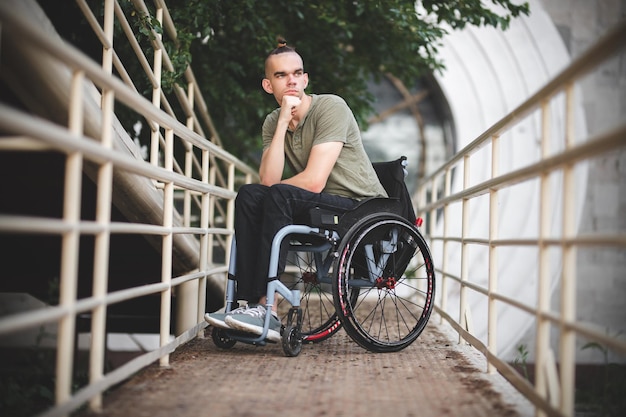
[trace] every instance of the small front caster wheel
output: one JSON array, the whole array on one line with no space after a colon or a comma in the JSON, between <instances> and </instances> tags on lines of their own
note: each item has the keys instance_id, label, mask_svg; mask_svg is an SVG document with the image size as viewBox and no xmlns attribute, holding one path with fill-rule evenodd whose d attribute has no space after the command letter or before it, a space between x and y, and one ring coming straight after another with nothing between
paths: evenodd
<instances>
[{"instance_id":1,"label":"small front caster wheel","mask_svg":"<svg viewBox=\"0 0 626 417\"><path fill-rule=\"evenodd\" d=\"M213 341L216 346L222 349L228 349L232 348L235 344L236 340L230 338L226 333L224 329L217 328L213 328L211 335Z\"/></svg>"},{"instance_id":2,"label":"small front caster wheel","mask_svg":"<svg viewBox=\"0 0 626 417\"><path fill-rule=\"evenodd\" d=\"M282 345L284 353L289 357L293 357L298 356L301 351L302 347L303 340L300 331L295 327L291 325L287 325L284 330L282 334Z\"/></svg>"}]
</instances>

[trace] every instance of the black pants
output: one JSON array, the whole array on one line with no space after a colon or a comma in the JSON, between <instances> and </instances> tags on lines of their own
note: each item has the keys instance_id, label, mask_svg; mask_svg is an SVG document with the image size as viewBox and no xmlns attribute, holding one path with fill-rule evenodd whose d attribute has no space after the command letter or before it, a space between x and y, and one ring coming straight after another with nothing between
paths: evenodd
<instances>
[{"instance_id":1,"label":"black pants","mask_svg":"<svg viewBox=\"0 0 626 417\"><path fill-rule=\"evenodd\" d=\"M237 298L255 303L266 294L267 281L277 277L268 277L269 261L272 241L274 236L282 227L292 224L306 224L309 209L316 207L344 212L352 208L357 204L357 200L324 193L314 193L291 185L279 184L269 187L258 184L249 184L241 187L235 201L235 234L237 247L235 277L237 281ZM286 251L282 250L279 262L279 274L284 271Z\"/></svg>"}]
</instances>

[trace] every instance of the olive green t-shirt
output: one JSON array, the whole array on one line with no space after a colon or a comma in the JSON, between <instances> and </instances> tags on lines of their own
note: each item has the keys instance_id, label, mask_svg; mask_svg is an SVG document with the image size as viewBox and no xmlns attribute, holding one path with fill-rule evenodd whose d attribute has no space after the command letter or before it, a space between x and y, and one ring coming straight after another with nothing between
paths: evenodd
<instances>
[{"instance_id":1,"label":"olive green t-shirt","mask_svg":"<svg viewBox=\"0 0 626 417\"><path fill-rule=\"evenodd\" d=\"M358 125L351 110L341 97L333 95L311 95L312 99L310 107L304 118L294 131L288 130L285 139L285 155L288 162L296 173L302 172L306 166L312 147L318 144L337 141L344 144L339 156L330 174L323 192L359 200L367 197L388 196L380 183L363 146ZM270 145L276 128L280 107L272 112L266 118L262 130L264 150Z\"/></svg>"}]
</instances>

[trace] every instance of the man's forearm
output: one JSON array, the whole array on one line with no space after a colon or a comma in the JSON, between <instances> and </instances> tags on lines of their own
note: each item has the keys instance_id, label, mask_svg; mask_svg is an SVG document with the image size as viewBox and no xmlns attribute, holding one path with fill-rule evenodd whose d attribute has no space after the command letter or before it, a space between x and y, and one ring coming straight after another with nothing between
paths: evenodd
<instances>
[{"instance_id":1,"label":"man's forearm","mask_svg":"<svg viewBox=\"0 0 626 417\"><path fill-rule=\"evenodd\" d=\"M259 173L261 184L269 186L273 185L281 181L284 168L285 159L284 152L284 145L285 135L287 128L287 124L279 123L275 132L274 136L270 145L263 153L259 170Z\"/></svg>"}]
</instances>

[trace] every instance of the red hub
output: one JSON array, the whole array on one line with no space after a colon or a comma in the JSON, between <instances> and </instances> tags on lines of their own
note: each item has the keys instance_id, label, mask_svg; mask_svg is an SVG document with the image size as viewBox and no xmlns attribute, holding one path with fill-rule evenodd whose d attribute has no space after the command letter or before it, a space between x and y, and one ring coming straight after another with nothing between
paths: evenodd
<instances>
[{"instance_id":1,"label":"red hub","mask_svg":"<svg viewBox=\"0 0 626 417\"><path fill-rule=\"evenodd\" d=\"M302 275L302 279L304 283L315 284L317 283L317 277L315 273L311 272L304 272Z\"/></svg>"},{"instance_id":2,"label":"red hub","mask_svg":"<svg viewBox=\"0 0 626 417\"><path fill-rule=\"evenodd\" d=\"M376 287L379 289L385 289L390 290L395 289L396 285L397 282L395 277L378 277L376 280Z\"/></svg>"}]
</instances>

